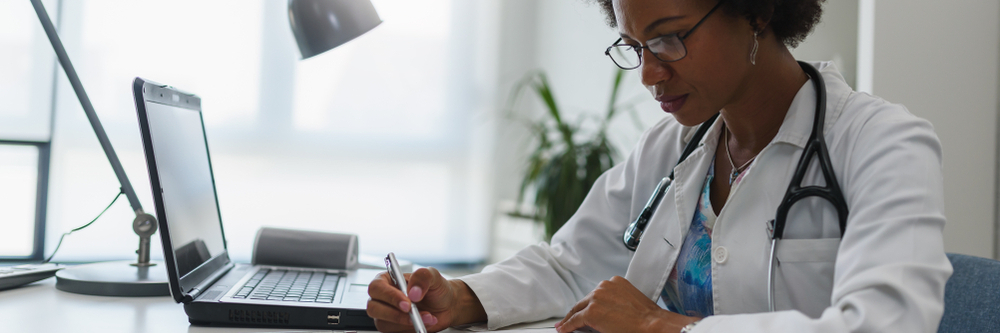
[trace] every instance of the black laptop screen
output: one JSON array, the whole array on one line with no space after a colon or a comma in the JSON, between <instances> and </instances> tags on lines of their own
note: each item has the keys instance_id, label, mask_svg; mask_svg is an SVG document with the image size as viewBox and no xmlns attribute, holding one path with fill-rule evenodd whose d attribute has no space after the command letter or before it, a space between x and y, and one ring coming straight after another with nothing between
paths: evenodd
<instances>
[{"instance_id":1,"label":"black laptop screen","mask_svg":"<svg viewBox=\"0 0 1000 333\"><path fill-rule=\"evenodd\" d=\"M225 252L223 235L215 190L200 111L146 101L146 106L152 146L160 185L162 193L164 219L169 227L170 240L177 266L178 275L182 277L210 259Z\"/></svg>"}]
</instances>

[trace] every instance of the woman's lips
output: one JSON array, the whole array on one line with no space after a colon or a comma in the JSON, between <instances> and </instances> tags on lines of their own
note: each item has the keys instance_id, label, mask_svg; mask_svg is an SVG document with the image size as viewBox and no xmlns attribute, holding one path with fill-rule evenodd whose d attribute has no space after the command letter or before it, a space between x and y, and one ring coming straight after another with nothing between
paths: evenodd
<instances>
[{"instance_id":1,"label":"woman's lips","mask_svg":"<svg viewBox=\"0 0 1000 333\"><path fill-rule=\"evenodd\" d=\"M678 95L670 96L664 95L656 98L660 103L661 108L666 112L671 113L675 112L683 106L686 101L688 94Z\"/></svg>"}]
</instances>

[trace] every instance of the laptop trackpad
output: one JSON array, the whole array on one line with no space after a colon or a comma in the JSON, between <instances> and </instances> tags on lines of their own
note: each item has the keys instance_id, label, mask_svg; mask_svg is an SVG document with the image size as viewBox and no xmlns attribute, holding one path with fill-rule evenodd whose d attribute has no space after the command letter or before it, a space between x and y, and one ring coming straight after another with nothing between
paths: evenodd
<instances>
[{"instance_id":1,"label":"laptop trackpad","mask_svg":"<svg viewBox=\"0 0 1000 333\"><path fill-rule=\"evenodd\" d=\"M362 308L366 308L369 297L367 292L368 288L367 284L352 283L347 285L347 291L344 296L342 304L347 307L354 306Z\"/></svg>"}]
</instances>

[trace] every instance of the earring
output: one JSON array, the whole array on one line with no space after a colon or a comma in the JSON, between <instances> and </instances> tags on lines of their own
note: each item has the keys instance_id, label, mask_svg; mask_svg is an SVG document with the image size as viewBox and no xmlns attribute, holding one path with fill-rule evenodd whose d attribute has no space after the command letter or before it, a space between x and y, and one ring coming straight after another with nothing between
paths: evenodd
<instances>
[{"instance_id":1,"label":"earring","mask_svg":"<svg viewBox=\"0 0 1000 333\"><path fill-rule=\"evenodd\" d=\"M753 34L754 38L754 42L750 53L750 61L752 65L755 65L755 60L759 45L757 39L759 32L755 30Z\"/></svg>"}]
</instances>

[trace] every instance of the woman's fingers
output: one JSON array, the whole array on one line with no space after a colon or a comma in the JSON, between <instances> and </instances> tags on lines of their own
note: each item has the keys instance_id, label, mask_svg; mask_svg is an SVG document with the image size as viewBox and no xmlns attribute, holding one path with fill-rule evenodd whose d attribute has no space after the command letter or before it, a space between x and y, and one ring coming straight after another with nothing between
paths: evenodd
<instances>
[{"instance_id":1,"label":"woman's fingers","mask_svg":"<svg viewBox=\"0 0 1000 333\"><path fill-rule=\"evenodd\" d=\"M447 287L447 282L437 270L431 267L432 268L420 268L413 272L408 278L408 295L410 300L414 302L421 302L428 293L428 292L433 290L436 291L444 287Z\"/></svg>"},{"instance_id":2,"label":"woman's fingers","mask_svg":"<svg viewBox=\"0 0 1000 333\"><path fill-rule=\"evenodd\" d=\"M402 312L390 305L370 299L368 302L367 311L368 315L375 319L377 328L383 332L413 331L412 321L409 314ZM438 319L430 313L425 311L421 311L421 320L427 328L438 324Z\"/></svg>"},{"instance_id":3,"label":"woman's fingers","mask_svg":"<svg viewBox=\"0 0 1000 333\"><path fill-rule=\"evenodd\" d=\"M369 299L366 310L369 317L379 320L404 325L412 326L412 322L408 313L403 312L396 307L373 299Z\"/></svg>"},{"instance_id":4,"label":"woman's fingers","mask_svg":"<svg viewBox=\"0 0 1000 333\"><path fill-rule=\"evenodd\" d=\"M670 313L662 309L624 278L615 276L609 280L603 281L589 294L585 298L575 305L565 318L556 325L556 329L560 332L568 332L590 328L606 333L625 332L634 332L653 327L658 329L675 330L697 319L690 317Z\"/></svg>"},{"instance_id":5,"label":"woman's fingers","mask_svg":"<svg viewBox=\"0 0 1000 333\"><path fill-rule=\"evenodd\" d=\"M562 320L555 324L555 327L558 329L567 322L576 314L587 307L594 293L592 292L586 296L580 301L572 307L570 311L567 314Z\"/></svg>"},{"instance_id":6,"label":"woman's fingers","mask_svg":"<svg viewBox=\"0 0 1000 333\"><path fill-rule=\"evenodd\" d=\"M576 311L572 311L561 321L554 326L558 332L566 333L567 332L572 332L588 325L585 323L586 315L586 304L584 304L584 308Z\"/></svg>"},{"instance_id":7,"label":"woman's fingers","mask_svg":"<svg viewBox=\"0 0 1000 333\"><path fill-rule=\"evenodd\" d=\"M412 324L402 324L386 321L376 319L375 322L377 330L381 332L415 332ZM422 311L422 321L429 332L434 332L442 330L448 327L436 328L431 327L437 324L437 319L430 314Z\"/></svg>"},{"instance_id":8,"label":"woman's fingers","mask_svg":"<svg viewBox=\"0 0 1000 333\"><path fill-rule=\"evenodd\" d=\"M404 313L408 312L411 306L411 302L392 282L386 272L381 273L369 284L368 291L369 296L374 300L386 304L390 304ZM373 316L373 318L378 318Z\"/></svg>"},{"instance_id":9,"label":"woman's fingers","mask_svg":"<svg viewBox=\"0 0 1000 333\"><path fill-rule=\"evenodd\" d=\"M367 314L375 320L376 328L384 332L413 332L413 322L409 313L412 308L412 304L421 299L427 301L424 296L428 293L421 290L432 290L442 283L435 279L445 280L436 270L421 269L421 273L416 275L406 274L411 293L409 298L400 291L397 286L385 272L379 274L369 285L368 291L371 298L367 305ZM439 318L428 311L420 311L422 322L428 327L439 324ZM413 294L414 288L416 288L418 296Z\"/></svg>"}]
</instances>

